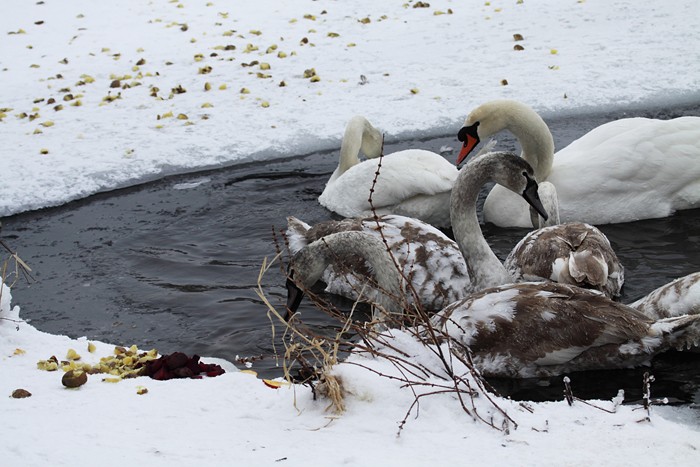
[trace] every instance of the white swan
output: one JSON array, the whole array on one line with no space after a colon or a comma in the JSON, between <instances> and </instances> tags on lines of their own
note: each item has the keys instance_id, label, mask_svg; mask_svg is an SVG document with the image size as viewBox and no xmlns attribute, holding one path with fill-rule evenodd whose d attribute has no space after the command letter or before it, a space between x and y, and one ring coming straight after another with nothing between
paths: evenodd
<instances>
[{"instance_id":1,"label":"white swan","mask_svg":"<svg viewBox=\"0 0 700 467\"><path fill-rule=\"evenodd\" d=\"M534 110L524 104L510 100L495 100L479 106L470 113L457 137L465 143L458 158L458 165L480 141L502 130L510 130L518 139L522 149L522 156L535 168L537 182L549 181L555 185L559 196L562 222L577 221L593 224L606 224L669 216L677 210L700 208L700 117L682 117L670 120L660 120L644 118L628 118L611 122L594 129L555 154L552 136L546 124ZM526 205L501 187L494 187L484 205L484 220L502 227L531 227Z\"/></svg>"},{"instance_id":2,"label":"white swan","mask_svg":"<svg viewBox=\"0 0 700 467\"><path fill-rule=\"evenodd\" d=\"M484 238L479 223L476 210L477 199L481 188L487 181L494 181L518 192L546 217L537 197L537 186L532 169L526 161L512 154L500 153L491 153L485 156L476 158L461 170L452 190L450 209L456 243L435 227L418 220L401 216L381 216L379 225L371 218L324 222L312 228L295 218L288 218L287 236L292 254L307 244L330 233L349 230L365 231L379 238L382 232L393 254L402 268L404 274L410 281L424 310L436 311L471 292L493 286L513 282L513 278L493 252ZM324 276L328 291L355 299L358 295L357 280L347 273L334 267ZM351 270L360 271L361 258L356 259Z\"/></svg>"},{"instance_id":3,"label":"white swan","mask_svg":"<svg viewBox=\"0 0 700 467\"><path fill-rule=\"evenodd\" d=\"M449 199L452 186L457 175L457 167L438 154L418 148L400 151L384 156L372 197L373 204L378 214L397 214L420 219L438 227L450 227ZM363 117L355 116L347 124L341 147L339 164L328 181L318 200L324 207L345 217L371 216L371 207L368 199L377 168L382 147L382 134ZM369 159L361 162L358 156L360 149Z\"/></svg>"},{"instance_id":4,"label":"white swan","mask_svg":"<svg viewBox=\"0 0 700 467\"><path fill-rule=\"evenodd\" d=\"M645 363L658 353L674 347L696 346L700 338L700 314L653 320L633 308L614 302L601 294L572 286L550 283L521 283L483 290L450 305L431 319L432 327L438 331L436 335L453 339L452 349L469 353L477 369L485 376L518 377L550 376L573 371L631 367ZM345 260L350 252L361 255L369 264L381 292L373 318L385 324L398 324L398 318L412 311L406 304L401 278L381 240L364 232L347 231L329 235L313 242L296 253L290 263L287 306L289 316L295 313L303 296L303 291L317 281L329 264Z\"/></svg>"},{"instance_id":5,"label":"white swan","mask_svg":"<svg viewBox=\"0 0 700 467\"><path fill-rule=\"evenodd\" d=\"M540 281L549 280L601 291L607 296L614 299L619 298L624 281L624 269L605 234L592 225L579 222L559 224L559 208L556 190L552 184L546 181L539 184L538 191L542 202L549 215L549 219L544 220L530 207L532 223L542 227L527 234L513 249L503 263L516 281Z\"/></svg>"}]
</instances>

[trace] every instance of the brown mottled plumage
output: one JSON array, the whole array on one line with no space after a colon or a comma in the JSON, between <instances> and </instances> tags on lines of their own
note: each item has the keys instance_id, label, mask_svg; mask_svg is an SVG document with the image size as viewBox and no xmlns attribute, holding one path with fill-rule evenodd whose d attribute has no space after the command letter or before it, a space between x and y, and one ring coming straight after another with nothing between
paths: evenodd
<instances>
[{"instance_id":1,"label":"brown mottled plumage","mask_svg":"<svg viewBox=\"0 0 700 467\"><path fill-rule=\"evenodd\" d=\"M465 262L456 243L439 230L421 221L401 216L390 215L379 217L379 225L371 218L359 218L322 222L311 227L298 219L289 216L287 233L292 253L299 251L306 245L330 234L345 231L361 231L381 240L380 227L392 253L415 291L424 310L434 312L463 297L470 291L470 279ZM369 274L369 268L362 256L350 252L343 260L343 264L334 263L323 275L323 280L328 284L327 291L357 300L360 285ZM371 291L365 288L363 293L367 294Z\"/></svg>"},{"instance_id":2,"label":"brown mottled plumage","mask_svg":"<svg viewBox=\"0 0 700 467\"><path fill-rule=\"evenodd\" d=\"M646 315L654 319L677 316L688 314L700 314L700 272L696 272L675 280L654 290L646 296L630 304L630 306L640 311Z\"/></svg>"},{"instance_id":3,"label":"brown mottled plumage","mask_svg":"<svg viewBox=\"0 0 700 467\"><path fill-rule=\"evenodd\" d=\"M624 269L606 236L597 228L588 224L575 222L551 226L533 231L523 238L510 253L504 264L516 280L532 281L547 280L598 290L611 298L619 298L624 280Z\"/></svg>"},{"instance_id":4,"label":"brown mottled plumage","mask_svg":"<svg viewBox=\"0 0 700 467\"><path fill-rule=\"evenodd\" d=\"M546 216L537 196L537 185L533 178L533 171L526 161L512 154L504 153L491 153L473 159L461 170L453 187L450 199L450 211L456 243L439 230L419 220L400 216L382 216L379 224L392 252L417 293L418 299L425 311L436 311L471 292L514 281L512 277L490 248L483 236L476 212L476 206L481 186L490 181L494 181L521 195L542 214ZM376 236L380 236L378 224L371 218L358 220L349 219L329 222L316 228L317 236L333 231L361 229ZM329 291L352 298L356 298L352 275L336 268L336 272L329 272L324 275ZM297 219L288 218L289 227L287 231L291 251L295 252L314 239L312 228Z\"/></svg>"},{"instance_id":5,"label":"brown mottled plumage","mask_svg":"<svg viewBox=\"0 0 700 467\"><path fill-rule=\"evenodd\" d=\"M451 305L433 317L433 325L471 349L475 365L485 376L522 377L548 376L574 371L633 367L645 363L655 355L671 348L700 345L700 315L691 315L655 320L630 307L611 300L600 293L568 285L544 282L512 284L484 290Z\"/></svg>"}]
</instances>

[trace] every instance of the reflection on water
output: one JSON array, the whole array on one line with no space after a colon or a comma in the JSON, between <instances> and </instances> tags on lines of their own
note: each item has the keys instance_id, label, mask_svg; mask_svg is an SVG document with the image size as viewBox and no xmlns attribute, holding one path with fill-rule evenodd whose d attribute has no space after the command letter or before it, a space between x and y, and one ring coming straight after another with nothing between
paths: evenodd
<instances>
[{"instance_id":1,"label":"reflection on water","mask_svg":"<svg viewBox=\"0 0 700 467\"><path fill-rule=\"evenodd\" d=\"M30 286L21 284L13 290L14 301L22 307L22 315L41 330L123 344L157 348L164 353L180 351L235 360L239 357L257 357L253 367L265 376L281 373L273 356L272 329L265 306L255 292L263 259L276 256L274 239L285 226L289 214L312 224L332 217L316 200L337 162L336 152L309 155L261 164L249 164L216 171L173 177L138 187L102 194L57 208L4 218L4 237L32 267L40 281ZM602 226L627 270L622 301L630 302L670 280L700 269L700 210L680 212L671 218ZM700 357L673 354L655 362L653 370L657 380L651 391L682 401L697 401L700 384ZM639 397L642 370L585 373L572 376L574 393L580 397L612 398L619 388L625 388L632 399ZM493 382L499 389L513 397L533 400L561 399L561 378L548 380ZM612 115L550 121L558 148L593 127L622 115ZM484 227L484 234L502 260L526 230ZM270 302L282 306L287 295L280 265L274 264L260 280ZM441 147L458 145L454 135L387 145L387 153L413 146L440 152ZM335 325L306 301L301 305L305 324L332 333ZM501 147L515 149L515 143L505 135L498 140ZM335 299L338 306L350 309L350 302ZM680 111L698 113L696 107Z\"/></svg>"}]
</instances>

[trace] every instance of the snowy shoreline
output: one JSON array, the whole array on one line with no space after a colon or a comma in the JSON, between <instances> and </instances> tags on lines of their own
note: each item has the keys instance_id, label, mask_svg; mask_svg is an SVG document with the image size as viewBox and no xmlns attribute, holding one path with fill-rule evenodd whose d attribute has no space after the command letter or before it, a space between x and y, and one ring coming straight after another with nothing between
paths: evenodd
<instances>
[{"instance_id":1,"label":"snowy shoreline","mask_svg":"<svg viewBox=\"0 0 700 467\"><path fill-rule=\"evenodd\" d=\"M347 118L362 113L392 139L443 134L458 126L472 107L492 98L517 98L549 116L700 99L700 22L697 4L689 0L639 4L633 1L531 2L500 1L459 3L439 0L417 9L418 2L380 3L361 0L350 5L309 0L264 7L250 0L228 5L166 1L101 3L50 0L13 5L0 19L0 30L5 34L0 70L4 89L0 104L0 157L5 180L0 187L0 216L57 205L93 194L178 173L336 148Z\"/></svg>"}]
</instances>

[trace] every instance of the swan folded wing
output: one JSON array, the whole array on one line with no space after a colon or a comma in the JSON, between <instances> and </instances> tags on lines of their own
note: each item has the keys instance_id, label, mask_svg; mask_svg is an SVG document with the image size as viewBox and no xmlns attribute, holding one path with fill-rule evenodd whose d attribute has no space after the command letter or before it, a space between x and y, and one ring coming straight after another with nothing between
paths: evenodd
<instances>
[{"instance_id":1,"label":"swan folded wing","mask_svg":"<svg viewBox=\"0 0 700 467\"><path fill-rule=\"evenodd\" d=\"M441 156L427 151L412 150L403 155L400 151L384 157L373 195L373 202L378 206L384 206L394 204L399 200L403 200L420 195L433 195L441 193L450 192L457 177L457 168Z\"/></svg>"},{"instance_id":2,"label":"swan folded wing","mask_svg":"<svg viewBox=\"0 0 700 467\"><path fill-rule=\"evenodd\" d=\"M402 216L389 215L380 217L378 223L372 218L353 218L319 223L309 228L307 224L297 220L289 222L288 235L298 237L288 239L293 253L293 245L301 245L310 243L330 234L345 231L362 231L381 239L385 239L390 250L405 277L409 279L425 311L436 311L461 298L470 290L471 285L466 265L457 244L438 229L421 221ZM352 255L344 260L344 268L333 264L324 272L322 279L327 285L326 291L357 300L361 278L371 274L363 257ZM367 289L364 293L369 294L371 290Z\"/></svg>"},{"instance_id":3,"label":"swan folded wing","mask_svg":"<svg viewBox=\"0 0 700 467\"><path fill-rule=\"evenodd\" d=\"M658 120L637 118L620 120L603 125L575 141L555 155L552 170L547 179L557 187L561 205L561 216L563 221L584 219L594 224L613 223L668 216L676 210L700 207L700 117L681 117L673 120Z\"/></svg>"},{"instance_id":4,"label":"swan folded wing","mask_svg":"<svg viewBox=\"0 0 700 467\"><path fill-rule=\"evenodd\" d=\"M423 306L426 311L436 311L461 298L471 290L471 283L466 264L457 244L438 229L419 220L397 215L381 216L380 228L372 218L363 220L364 230L371 230L379 237L382 233L392 253L401 267L405 276L409 279Z\"/></svg>"},{"instance_id":5,"label":"swan folded wing","mask_svg":"<svg viewBox=\"0 0 700 467\"><path fill-rule=\"evenodd\" d=\"M353 217L371 214L369 199L371 193L373 206L382 214L394 212L390 209L397 204L405 204L415 197L433 195L450 192L457 176L457 169L440 155L427 151L414 149L396 152L379 159L367 160L352 167L331 184L328 184L319 198L319 202L328 209L347 217ZM380 161L379 175L374 186L374 192L370 193Z\"/></svg>"},{"instance_id":6,"label":"swan folded wing","mask_svg":"<svg viewBox=\"0 0 700 467\"><path fill-rule=\"evenodd\" d=\"M582 223L569 223L538 229L525 236L510 253L504 264L507 270L518 280L549 280L599 290L612 298L618 297L624 280L624 269L613 250L607 237L598 229L590 225Z\"/></svg>"},{"instance_id":7,"label":"swan folded wing","mask_svg":"<svg viewBox=\"0 0 700 467\"><path fill-rule=\"evenodd\" d=\"M543 367L566 364L588 350L613 344L618 345L646 337L652 320L634 310L610 300L601 294L572 286L550 283L519 283L485 290L447 308L433 318L433 324L439 326L449 335L470 347L474 354L495 361L498 354L524 365Z\"/></svg>"},{"instance_id":8,"label":"swan folded wing","mask_svg":"<svg viewBox=\"0 0 700 467\"><path fill-rule=\"evenodd\" d=\"M656 289L647 295L634 302L629 305L654 319L692 314L700 314L700 272L696 272L674 280Z\"/></svg>"}]
</instances>

